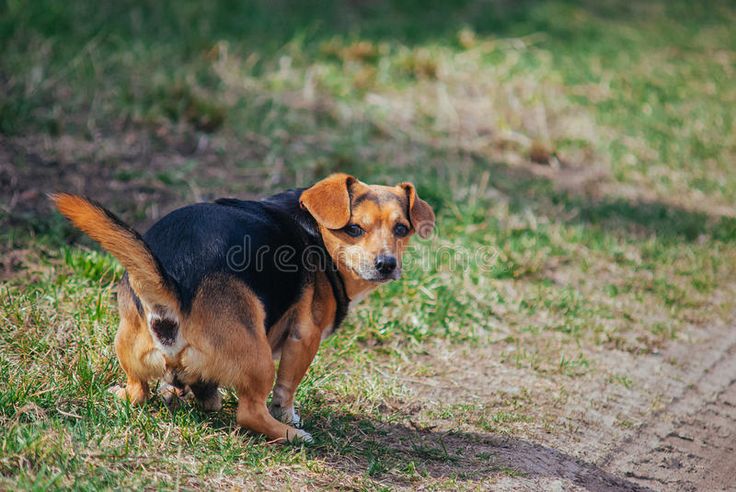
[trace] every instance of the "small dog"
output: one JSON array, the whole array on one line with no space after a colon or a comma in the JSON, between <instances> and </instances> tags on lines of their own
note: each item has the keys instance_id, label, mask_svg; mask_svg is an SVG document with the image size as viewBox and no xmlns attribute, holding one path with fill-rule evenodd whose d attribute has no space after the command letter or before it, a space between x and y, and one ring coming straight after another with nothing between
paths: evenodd
<instances>
[{"instance_id":1,"label":"small dog","mask_svg":"<svg viewBox=\"0 0 736 492\"><path fill-rule=\"evenodd\" d=\"M77 195L59 194L50 196L61 213L119 260L127 270L117 289L120 323L114 346L127 380L125 387L110 388L118 396L138 405L149 397L149 382L163 378L178 395L191 391L206 410L221 409L219 386L234 387L238 394L237 424L275 440L312 440L311 435L300 429L300 419L294 408L294 395L323 339L337 329L351 305L381 284L400 277L402 254L414 232L426 238L434 228L435 214L410 182L391 187L365 184L347 174L334 174L306 189L290 190L259 201L224 199L182 207L163 217L142 236L99 205ZM270 411L265 402L274 384ZM280 358L277 375L273 362Z\"/></svg>"}]
</instances>

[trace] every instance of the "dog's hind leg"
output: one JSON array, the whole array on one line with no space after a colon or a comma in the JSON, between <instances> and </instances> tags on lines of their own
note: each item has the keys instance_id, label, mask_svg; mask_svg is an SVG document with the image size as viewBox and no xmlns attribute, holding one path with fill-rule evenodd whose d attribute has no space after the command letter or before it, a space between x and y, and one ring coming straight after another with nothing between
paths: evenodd
<instances>
[{"instance_id":1,"label":"dog's hind leg","mask_svg":"<svg viewBox=\"0 0 736 492\"><path fill-rule=\"evenodd\" d=\"M259 298L243 284L221 276L206 279L194 301L190 317L184 325L187 340L192 344L182 353L181 364L198 379L236 388L239 400L236 420L239 425L255 432L261 433L273 440L287 441L298 440L310 441L312 437L308 433L280 422L269 414L266 403L275 375L275 369L265 327L265 310Z\"/></svg>"},{"instance_id":2,"label":"dog's hind leg","mask_svg":"<svg viewBox=\"0 0 736 492\"><path fill-rule=\"evenodd\" d=\"M299 440L311 443L312 439L310 434L304 431L285 424L277 420L270 414L266 405L266 400L274 380L275 370L271 357L271 350L264 336L259 344L249 369L243 376L237 386L239 402L237 413L237 420L238 424L248 429L261 433L273 440L292 442Z\"/></svg>"},{"instance_id":3,"label":"dog's hind leg","mask_svg":"<svg viewBox=\"0 0 736 492\"><path fill-rule=\"evenodd\" d=\"M134 404L140 404L149 398L149 380L163 376L165 368L165 361L162 355L155 348L148 329L143 319L133 301L130 288L122 282L118 294L118 300L120 315L120 324L115 339L115 350L121 365L128 378L125 387L115 386L109 389L113 394Z\"/></svg>"},{"instance_id":4,"label":"dog's hind leg","mask_svg":"<svg viewBox=\"0 0 736 492\"><path fill-rule=\"evenodd\" d=\"M182 356L182 365L195 370L205 380L217 380L218 384L233 386L236 390L239 398L236 420L239 425L249 430L263 434L275 441L292 441L296 440L311 441L311 436L307 433L278 421L268 411L266 402L275 374L275 368L271 356L271 349L262 326L257 328L244 324L231 318L227 320L222 312L220 320L220 341L224 342L214 356L208 357L194 347L186 349ZM210 391L218 393L214 386Z\"/></svg>"}]
</instances>

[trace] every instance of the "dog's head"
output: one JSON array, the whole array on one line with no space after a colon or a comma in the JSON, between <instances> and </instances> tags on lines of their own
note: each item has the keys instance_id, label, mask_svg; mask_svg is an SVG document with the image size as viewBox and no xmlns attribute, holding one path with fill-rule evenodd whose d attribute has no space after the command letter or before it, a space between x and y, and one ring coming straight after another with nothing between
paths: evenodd
<instances>
[{"instance_id":1,"label":"dog's head","mask_svg":"<svg viewBox=\"0 0 736 492\"><path fill-rule=\"evenodd\" d=\"M307 210L318 223L327 251L343 272L359 280L377 283L399 278L401 271L401 258L411 236L416 233L423 238L429 237L435 222L434 212L428 203L419 198L414 186L407 182L392 186L368 185L347 174L333 174L304 191L300 199L301 206Z\"/></svg>"}]
</instances>

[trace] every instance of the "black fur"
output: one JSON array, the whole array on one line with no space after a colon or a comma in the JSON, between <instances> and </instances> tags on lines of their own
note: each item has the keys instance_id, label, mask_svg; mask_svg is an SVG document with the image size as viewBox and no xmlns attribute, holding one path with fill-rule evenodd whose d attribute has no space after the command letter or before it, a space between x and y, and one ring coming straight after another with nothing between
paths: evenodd
<instances>
[{"instance_id":1,"label":"black fur","mask_svg":"<svg viewBox=\"0 0 736 492\"><path fill-rule=\"evenodd\" d=\"M121 280L119 287L119 292L126 291L131 297L138 313L141 317L144 316L144 311L143 306L140 300L131 287L129 281L127 272L125 272Z\"/></svg>"},{"instance_id":2,"label":"black fur","mask_svg":"<svg viewBox=\"0 0 736 492\"><path fill-rule=\"evenodd\" d=\"M166 318L154 318L151 322L151 327L158 340L164 345L174 345L178 331L178 323L174 320Z\"/></svg>"},{"instance_id":3,"label":"black fur","mask_svg":"<svg viewBox=\"0 0 736 492\"><path fill-rule=\"evenodd\" d=\"M324 271L331 284L337 303L334 330L338 327L346 315L349 302L341 276L326 251L317 225L311 215L300 207L299 198L303 189L287 191L260 201L245 201L234 199L221 199L213 203L204 203L183 207L165 216L143 235L144 240L161 266L166 279L176 286L175 292L184 311L189 311L198 288L208 275L217 274L231 275L243 282L259 297L265 308L267 330L277 322L302 294L305 287L314 282L315 270ZM127 283L127 275L122 282Z\"/></svg>"},{"instance_id":4,"label":"black fur","mask_svg":"<svg viewBox=\"0 0 736 492\"><path fill-rule=\"evenodd\" d=\"M218 390L218 386L217 384L204 381L198 381L190 385L190 388L192 392L198 400L203 401L209 400L211 398L216 394Z\"/></svg>"}]
</instances>

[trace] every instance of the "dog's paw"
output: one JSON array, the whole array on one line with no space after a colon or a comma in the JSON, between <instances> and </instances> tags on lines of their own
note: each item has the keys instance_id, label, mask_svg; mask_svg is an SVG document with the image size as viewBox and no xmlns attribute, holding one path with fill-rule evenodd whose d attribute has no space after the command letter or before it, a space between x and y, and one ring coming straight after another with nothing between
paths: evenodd
<instances>
[{"instance_id":1,"label":"dog's paw","mask_svg":"<svg viewBox=\"0 0 736 492\"><path fill-rule=\"evenodd\" d=\"M288 425L291 425L295 427L301 427L301 419L298 413L293 406L290 407L272 406L271 405L270 410L271 415L278 420Z\"/></svg>"},{"instance_id":2,"label":"dog's paw","mask_svg":"<svg viewBox=\"0 0 736 492\"><path fill-rule=\"evenodd\" d=\"M147 391L141 386L128 386L114 385L107 389L109 393L122 400L126 400L133 405L137 405L143 403L148 398Z\"/></svg>"},{"instance_id":3,"label":"dog's paw","mask_svg":"<svg viewBox=\"0 0 736 492\"><path fill-rule=\"evenodd\" d=\"M311 444L314 442L313 438L311 434L301 429L295 429L296 433L292 435L287 435L287 441L290 443L299 444L297 443Z\"/></svg>"},{"instance_id":4,"label":"dog's paw","mask_svg":"<svg viewBox=\"0 0 736 492\"><path fill-rule=\"evenodd\" d=\"M157 391L164 403L170 410L174 410L178 408L189 392L185 389L179 388L165 382L161 382Z\"/></svg>"},{"instance_id":5,"label":"dog's paw","mask_svg":"<svg viewBox=\"0 0 736 492\"><path fill-rule=\"evenodd\" d=\"M116 397L120 399L127 399L127 394L125 388L125 387L118 385L114 385L109 388L108 387L108 392L112 394Z\"/></svg>"}]
</instances>

